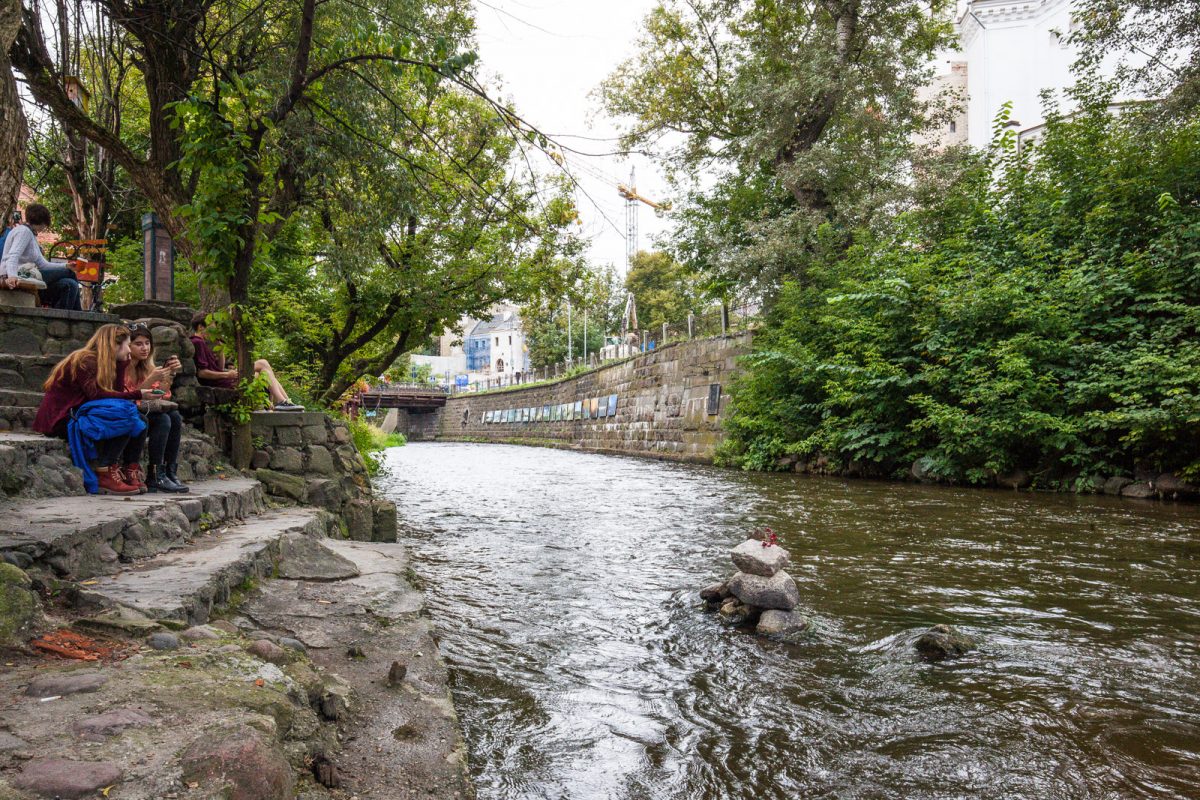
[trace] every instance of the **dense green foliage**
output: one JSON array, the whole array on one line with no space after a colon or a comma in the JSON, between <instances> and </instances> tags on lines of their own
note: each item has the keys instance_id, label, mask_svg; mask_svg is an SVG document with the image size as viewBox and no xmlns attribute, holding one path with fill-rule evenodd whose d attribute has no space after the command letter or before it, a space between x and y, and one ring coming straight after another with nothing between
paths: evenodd
<instances>
[{"instance_id":1,"label":"dense green foliage","mask_svg":"<svg viewBox=\"0 0 1200 800\"><path fill-rule=\"evenodd\" d=\"M753 468L773 468L780 456L825 456L868 464L885 474L906 474L912 464L934 477L975 482L1021 467L1043 485L1080 486L1073 479L1131 473L1136 468L1200 472L1200 116L1162 127L1149 112L1110 116L1106 91L1078 92L1082 107L1069 117L1051 109L1044 135L1036 145L1019 148L1001 118L992 151L967 163L957 180L925 195L927 201L870 228L857 228L850 249L833 248L812 258L804 278L785 281L735 397L726 460Z\"/></svg>"}]
</instances>

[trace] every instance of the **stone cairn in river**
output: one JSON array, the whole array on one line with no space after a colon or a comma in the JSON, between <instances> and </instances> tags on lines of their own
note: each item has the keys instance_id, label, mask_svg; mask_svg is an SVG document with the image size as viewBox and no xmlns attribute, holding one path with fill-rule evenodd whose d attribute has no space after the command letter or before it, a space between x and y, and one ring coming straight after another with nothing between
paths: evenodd
<instances>
[{"instance_id":1,"label":"stone cairn in river","mask_svg":"<svg viewBox=\"0 0 1200 800\"><path fill-rule=\"evenodd\" d=\"M754 626L756 633L786 640L795 640L811 628L810 620L795 610L801 598L796 583L786 571L790 561L790 553L778 544L775 533L769 528L754 532L751 537L731 550L730 555L737 572L727 581L709 586L699 593L709 611L718 611L725 622L737 626Z\"/></svg>"}]
</instances>

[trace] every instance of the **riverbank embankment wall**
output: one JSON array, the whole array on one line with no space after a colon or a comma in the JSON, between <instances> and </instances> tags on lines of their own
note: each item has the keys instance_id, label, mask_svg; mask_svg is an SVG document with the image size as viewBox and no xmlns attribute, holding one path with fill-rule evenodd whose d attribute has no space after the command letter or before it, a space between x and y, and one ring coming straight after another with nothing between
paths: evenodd
<instances>
[{"instance_id":1,"label":"riverbank embankment wall","mask_svg":"<svg viewBox=\"0 0 1200 800\"><path fill-rule=\"evenodd\" d=\"M722 439L722 423L729 399L728 384L739 372L738 358L750 351L751 333L738 334L673 343L660 349L567 378L521 388L451 397L437 414L408 415L401 430L412 439L533 444L571 448L601 453L634 455L710 464Z\"/></svg>"}]
</instances>

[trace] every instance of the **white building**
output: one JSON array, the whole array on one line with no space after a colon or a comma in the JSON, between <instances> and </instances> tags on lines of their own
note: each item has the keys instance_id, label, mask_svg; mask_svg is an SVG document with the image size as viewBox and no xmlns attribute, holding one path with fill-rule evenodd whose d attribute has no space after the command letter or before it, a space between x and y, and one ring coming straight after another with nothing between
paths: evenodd
<instances>
[{"instance_id":1,"label":"white building","mask_svg":"<svg viewBox=\"0 0 1200 800\"><path fill-rule=\"evenodd\" d=\"M931 90L965 89L966 101L963 115L947 122L936 138L943 146L964 141L977 149L986 147L991 140L993 121L1005 102L1012 102L1011 125L1023 138L1034 134L1045 121L1041 96L1043 90L1061 90L1075 83L1071 69L1079 52L1068 40L1079 24L1072 12L1072 0L958 0L955 19L960 49L942 55ZM1118 61L1116 55L1102 66L1102 75L1111 77ZM1064 111L1071 108L1059 94ZM1117 97L1118 101L1140 99L1132 97Z\"/></svg>"}]
</instances>

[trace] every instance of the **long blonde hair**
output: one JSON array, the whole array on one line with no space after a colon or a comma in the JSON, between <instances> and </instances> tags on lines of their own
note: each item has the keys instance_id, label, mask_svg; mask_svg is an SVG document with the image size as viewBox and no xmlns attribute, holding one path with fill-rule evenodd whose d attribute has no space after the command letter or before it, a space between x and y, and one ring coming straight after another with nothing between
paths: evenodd
<instances>
[{"instance_id":1,"label":"long blonde hair","mask_svg":"<svg viewBox=\"0 0 1200 800\"><path fill-rule=\"evenodd\" d=\"M106 391L124 391L124 387L115 387L117 368L117 352L121 344L130 338L129 330L123 325L115 324L106 324L99 327L83 348L74 351L61 360L54 368L45 382L43 389L48 390L55 384L65 380L76 381L80 367L86 364L95 366L97 386Z\"/></svg>"},{"instance_id":2,"label":"long blonde hair","mask_svg":"<svg viewBox=\"0 0 1200 800\"><path fill-rule=\"evenodd\" d=\"M136 336L131 332L130 337L131 344L134 338L143 336L150 342L150 351L146 359L139 363L134 363L132 359L126 373L126 383L140 387L157 367L154 357L155 348L153 338L147 329L139 329Z\"/></svg>"}]
</instances>

